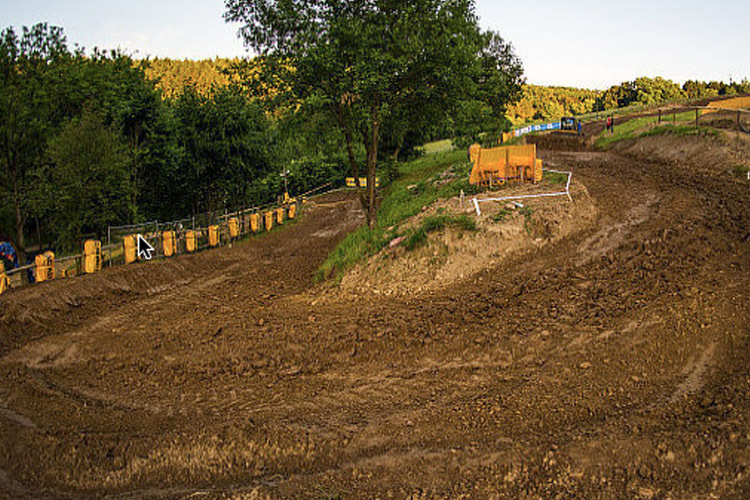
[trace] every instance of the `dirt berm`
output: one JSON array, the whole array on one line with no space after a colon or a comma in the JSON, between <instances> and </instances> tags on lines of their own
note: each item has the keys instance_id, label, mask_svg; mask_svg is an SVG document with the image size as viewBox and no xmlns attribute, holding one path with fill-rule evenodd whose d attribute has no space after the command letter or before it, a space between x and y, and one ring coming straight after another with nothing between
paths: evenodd
<instances>
[{"instance_id":1,"label":"dirt berm","mask_svg":"<svg viewBox=\"0 0 750 500\"><path fill-rule=\"evenodd\" d=\"M541 150L545 161L570 169L589 193L597 215L588 227L430 291L392 296L362 294L355 300L334 285L311 285L311 276L328 251L362 220L354 199L340 194L316 200L296 225L225 249L145 265L117 268L80 279L48 283L0 297L0 495L9 498L412 498L592 498L750 498L750 184L733 173L738 162L746 162L740 146L710 138L663 137L625 144L610 153Z\"/></svg>"}]
</instances>

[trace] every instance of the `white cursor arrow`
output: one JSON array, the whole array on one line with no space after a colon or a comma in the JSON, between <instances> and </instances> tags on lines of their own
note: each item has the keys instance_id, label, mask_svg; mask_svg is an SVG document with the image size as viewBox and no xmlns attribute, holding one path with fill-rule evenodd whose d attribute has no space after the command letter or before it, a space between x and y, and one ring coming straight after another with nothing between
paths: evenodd
<instances>
[{"instance_id":1,"label":"white cursor arrow","mask_svg":"<svg viewBox=\"0 0 750 500\"><path fill-rule=\"evenodd\" d=\"M141 234L137 234L137 253L139 259L151 260L154 249Z\"/></svg>"}]
</instances>

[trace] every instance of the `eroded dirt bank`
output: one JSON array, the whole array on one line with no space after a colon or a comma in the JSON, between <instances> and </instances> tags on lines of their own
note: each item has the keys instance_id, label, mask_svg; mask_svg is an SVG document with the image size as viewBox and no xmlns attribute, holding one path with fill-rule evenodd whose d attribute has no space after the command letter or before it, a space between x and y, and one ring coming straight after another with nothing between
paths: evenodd
<instances>
[{"instance_id":1,"label":"eroded dirt bank","mask_svg":"<svg viewBox=\"0 0 750 500\"><path fill-rule=\"evenodd\" d=\"M310 286L310 274L344 232L360 222L355 201L341 197L321 200L297 226L231 248L153 265L116 269L75 281L52 283L2 297L0 377L0 491L13 498L233 498L750 498L750 214L748 184L732 177L727 166L695 164L690 158L660 159L635 145L612 153L544 151L545 160L571 169L596 203L598 221L589 229L498 265L446 288L419 295L330 300L330 286Z\"/></svg>"}]
</instances>

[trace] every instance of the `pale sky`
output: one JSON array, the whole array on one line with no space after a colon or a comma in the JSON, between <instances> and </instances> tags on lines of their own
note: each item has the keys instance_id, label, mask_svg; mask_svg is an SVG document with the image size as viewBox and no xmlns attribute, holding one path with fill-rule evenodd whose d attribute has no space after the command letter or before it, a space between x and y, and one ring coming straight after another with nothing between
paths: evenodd
<instances>
[{"instance_id":1,"label":"pale sky","mask_svg":"<svg viewBox=\"0 0 750 500\"><path fill-rule=\"evenodd\" d=\"M536 84L602 88L641 76L663 76L681 83L688 79L719 80L750 78L750 0L711 2L692 0L633 0L614 2L599 0L560 0L508 1L477 0L477 9L482 27L495 30L512 43L523 62L528 82ZM237 26L223 22L224 0L127 0L0 0L0 28L28 26L44 21L64 28L71 48L75 43L87 48L119 48L136 57L202 58L243 56L247 53L237 35Z\"/></svg>"}]
</instances>

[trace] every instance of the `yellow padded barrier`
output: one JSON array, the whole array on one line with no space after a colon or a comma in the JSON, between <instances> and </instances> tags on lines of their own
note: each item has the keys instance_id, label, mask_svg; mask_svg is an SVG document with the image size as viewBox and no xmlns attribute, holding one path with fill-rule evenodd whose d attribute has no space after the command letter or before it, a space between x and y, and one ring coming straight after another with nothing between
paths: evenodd
<instances>
[{"instance_id":1,"label":"yellow padded barrier","mask_svg":"<svg viewBox=\"0 0 750 500\"><path fill-rule=\"evenodd\" d=\"M536 153L536 144L527 145L509 146L485 149L475 143L469 150L469 155L473 165L472 171L470 175L470 183L474 185L479 184L500 184L510 179L520 179L524 177L530 180L535 178L537 162Z\"/></svg>"},{"instance_id":2,"label":"yellow padded barrier","mask_svg":"<svg viewBox=\"0 0 750 500\"><path fill-rule=\"evenodd\" d=\"M288 211L288 215L289 219L294 219L296 216L296 204L293 204L289 206Z\"/></svg>"},{"instance_id":3,"label":"yellow padded barrier","mask_svg":"<svg viewBox=\"0 0 750 500\"><path fill-rule=\"evenodd\" d=\"M284 220L284 208L279 208L275 210L276 220L276 221L279 225L283 224Z\"/></svg>"},{"instance_id":4,"label":"yellow padded barrier","mask_svg":"<svg viewBox=\"0 0 750 500\"><path fill-rule=\"evenodd\" d=\"M54 253L50 251L47 251L42 254L37 255L35 258L35 265L36 281L39 283L55 279L55 257Z\"/></svg>"},{"instance_id":5,"label":"yellow padded barrier","mask_svg":"<svg viewBox=\"0 0 750 500\"><path fill-rule=\"evenodd\" d=\"M84 273L89 274L97 272L101 270L102 266L101 241L95 240L87 240L84 244Z\"/></svg>"},{"instance_id":6,"label":"yellow padded barrier","mask_svg":"<svg viewBox=\"0 0 750 500\"><path fill-rule=\"evenodd\" d=\"M208 227L208 234L209 244L211 247L215 247L219 245L219 225L213 225Z\"/></svg>"},{"instance_id":7,"label":"yellow padded barrier","mask_svg":"<svg viewBox=\"0 0 750 500\"><path fill-rule=\"evenodd\" d=\"M163 252L165 257L171 257L177 253L177 241L175 231L164 231L162 234L162 242Z\"/></svg>"},{"instance_id":8,"label":"yellow padded barrier","mask_svg":"<svg viewBox=\"0 0 750 500\"><path fill-rule=\"evenodd\" d=\"M347 187L356 187L355 177L346 177L346 183ZM360 177L359 179L360 187L364 188L367 187L367 177ZM380 185L379 177L375 177L375 184L378 188Z\"/></svg>"},{"instance_id":9,"label":"yellow padded barrier","mask_svg":"<svg viewBox=\"0 0 750 500\"><path fill-rule=\"evenodd\" d=\"M273 217L274 213L269 211L264 214L264 218L265 228L266 231L270 231L273 227Z\"/></svg>"},{"instance_id":10,"label":"yellow padded barrier","mask_svg":"<svg viewBox=\"0 0 750 500\"><path fill-rule=\"evenodd\" d=\"M228 221L228 226L230 238L234 239L238 237L239 235L239 220L236 218L230 218Z\"/></svg>"},{"instance_id":11,"label":"yellow padded barrier","mask_svg":"<svg viewBox=\"0 0 750 500\"><path fill-rule=\"evenodd\" d=\"M135 262L137 258L136 252L137 250L137 235L126 235L123 240L124 253L125 263L128 264Z\"/></svg>"},{"instance_id":12,"label":"yellow padded barrier","mask_svg":"<svg viewBox=\"0 0 750 500\"><path fill-rule=\"evenodd\" d=\"M5 271L4 263L0 261L0 294L1 294L10 289L10 280Z\"/></svg>"},{"instance_id":13,"label":"yellow padded barrier","mask_svg":"<svg viewBox=\"0 0 750 500\"><path fill-rule=\"evenodd\" d=\"M260 214L256 213L254 213L250 215L250 227L251 231L256 233L261 230L260 229Z\"/></svg>"},{"instance_id":14,"label":"yellow padded barrier","mask_svg":"<svg viewBox=\"0 0 750 500\"><path fill-rule=\"evenodd\" d=\"M196 231L192 230L188 230L185 234L185 244L187 253L192 253L196 251L197 245L197 235Z\"/></svg>"}]
</instances>

